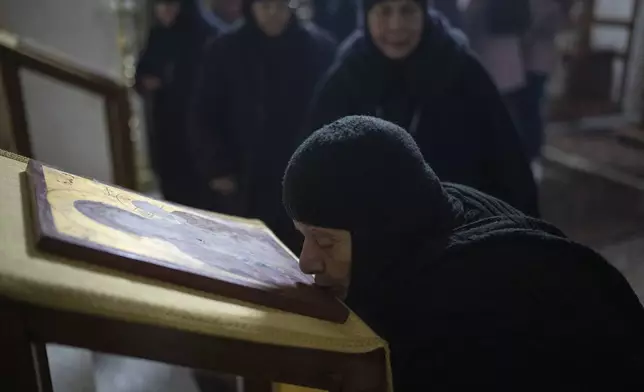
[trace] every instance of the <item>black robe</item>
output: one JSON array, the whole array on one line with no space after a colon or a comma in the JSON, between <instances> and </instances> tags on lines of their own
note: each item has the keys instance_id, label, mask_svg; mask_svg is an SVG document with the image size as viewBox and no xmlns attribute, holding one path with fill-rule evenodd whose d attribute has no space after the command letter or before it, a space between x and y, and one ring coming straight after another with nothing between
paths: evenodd
<instances>
[{"instance_id":1,"label":"black robe","mask_svg":"<svg viewBox=\"0 0 644 392\"><path fill-rule=\"evenodd\" d=\"M417 391L644 390L644 310L624 277L595 252L566 238L556 227L527 216L506 203L468 187L441 182L426 162L414 140L404 129L372 117L354 116L341 119L311 135L292 156L284 176L284 205L293 220L317 227L340 229L351 233L351 255L347 305L390 345L395 392ZM319 258L323 266L335 261L333 246L328 250L311 246L315 251L302 256Z\"/></svg>"},{"instance_id":2,"label":"black robe","mask_svg":"<svg viewBox=\"0 0 644 392\"><path fill-rule=\"evenodd\" d=\"M193 144L200 174L207 179L231 176L238 182L239 190L229 201L222 201L220 212L262 219L289 247L297 250L300 241L282 207L281 200L281 179L288 160L295 148L315 86L332 61L335 54L335 43L329 35L312 24L300 22L293 16L285 32L280 37L270 38L260 31L251 16L247 15L246 23L237 30L214 41L206 56L204 71L195 103Z\"/></svg>"},{"instance_id":3,"label":"black robe","mask_svg":"<svg viewBox=\"0 0 644 392\"><path fill-rule=\"evenodd\" d=\"M427 161L443 180L465 184L500 198L534 217L538 215L537 189L527 159L524 155L516 128L496 88L487 73L465 44L465 39L461 33L450 29L444 19L431 10L426 20L424 34L418 48L405 60L397 61L388 59L378 50L365 32L357 31L345 42L336 62L320 86L310 111L307 131L311 132L346 115L371 115L391 121L403 127L413 135Z\"/></svg>"},{"instance_id":4,"label":"black robe","mask_svg":"<svg viewBox=\"0 0 644 392\"><path fill-rule=\"evenodd\" d=\"M189 106L204 47L207 41L218 34L218 29L203 17L195 0L186 0L181 2L181 11L172 27L155 26L151 29L147 42L140 56L136 69L135 88L145 98L148 109L147 123L149 153L153 170L157 176L162 194L166 200L198 208L210 208L208 189L206 183L200 180L194 168L188 142L187 131ZM153 92L146 91L141 83L144 76L152 76L161 80L161 88Z\"/></svg>"},{"instance_id":5,"label":"black robe","mask_svg":"<svg viewBox=\"0 0 644 392\"><path fill-rule=\"evenodd\" d=\"M473 390L507 391L544 390L643 390L644 380L644 311L632 289L620 273L592 250L568 240L558 229L544 222L527 217L507 204L467 187L444 184L454 212L451 223L429 222L428 230L379 237L373 234L352 237L353 255L352 279L347 304L390 344L395 390L399 392ZM454 225L454 229L438 231L434 227L447 227Z\"/></svg>"}]
</instances>

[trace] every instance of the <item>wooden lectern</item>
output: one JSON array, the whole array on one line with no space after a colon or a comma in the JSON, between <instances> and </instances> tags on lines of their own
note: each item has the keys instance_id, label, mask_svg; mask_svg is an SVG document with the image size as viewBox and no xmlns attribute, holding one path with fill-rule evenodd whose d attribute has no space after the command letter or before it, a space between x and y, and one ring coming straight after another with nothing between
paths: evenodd
<instances>
[{"instance_id":1,"label":"wooden lectern","mask_svg":"<svg viewBox=\"0 0 644 392\"><path fill-rule=\"evenodd\" d=\"M352 313L344 324L333 323L222 297L98 266L87 261L54 256L36 250L32 233L28 194L22 190L28 159L0 151L0 392L31 392L52 390L44 344L55 343L103 352L142 358L188 367L239 375L249 381L247 390L270 386L270 382L295 385L331 391L392 392L386 344Z\"/></svg>"}]
</instances>

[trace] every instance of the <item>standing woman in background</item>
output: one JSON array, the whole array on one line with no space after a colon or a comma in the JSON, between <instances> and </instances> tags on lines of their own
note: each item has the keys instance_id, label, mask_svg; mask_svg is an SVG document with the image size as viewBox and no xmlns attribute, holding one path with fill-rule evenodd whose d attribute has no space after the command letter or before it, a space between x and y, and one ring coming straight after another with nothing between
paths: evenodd
<instances>
[{"instance_id":1,"label":"standing woman in background","mask_svg":"<svg viewBox=\"0 0 644 392\"><path fill-rule=\"evenodd\" d=\"M572 0L531 0L532 22L530 27L522 39L523 52L526 71L525 86L521 93L519 112L517 117L518 125L524 141L525 149L529 159L536 164L541 156L541 150L544 140L544 104L547 82L558 61L558 55L555 43L556 35L567 25ZM533 165L536 173L538 165Z\"/></svg>"},{"instance_id":2,"label":"standing woman in background","mask_svg":"<svg viewBox=\"0 0 644 392\"><path fill-rule=\"evenodd\" d=\"M281 205L281 179L287 163L298 142L307 108L318 80L330 65L335 54L335 42L330 36L311 23L298 20L288 0L243 0L245 23L239 29L214 41L207 51L202 78L196 97L193 141L199 170L219 197L219 212L261 219L292 249L297 250L300 240Z\"/></svg>"},{"instance_id":3,"label":"standing woman in background","mask_svg":"<svg viewBox=\"0 0 644 392\"><path fill-rule=\"evenodd\" d=\"M467 0L463 4L463 10L464 30L468 36L472 48L477 54L482 64L489 73L506 102L512 114L516 113L515 107L518 103L518 97L525 84L525 67L522 49L522 39L530 27L532 18L530 0Z\"/></svg>"},{"instance_id":4,"label":"standing woman in background","mask_svg":"<svg viewBox=\"0 0 644 392\"><path fill-rule=\"evenodd\" d=\"M148 99L151 109L148 126L149 149L152 167L157 177L163 197L169 201L194 207L209 208L208 187L198 180L188 147L187 130L187 116L190 99L205 43L225 26L211 24L204 16L197 0L158 0L155 4L155 12L158 24L151 29L146 45L139 59L136 70L135 87L142 96ZM239 17L240 9L235 15L234 0L222 0L232 4L229 8L218 7L229 12L219 14L219 19L231 21Z\"/></svg>"},{"instance_id":5,"label":"standing woman in background","mask_svg":"<svg viewBox=\"0 0 644 392\"><path fill-rule=\"evenodd\" d=\"M319 90L312 106L308 127L310 132L347 115L371 115L393 122L407 130L414 137L427 161L444 180L468 185L495 196L532 215L538 215L537 195L536 188L515 127L493 82L468 48L462 35L448 26L444 19L433 12L427 13L427 0L363 0L358 16L367 22L343 44L343 50Z\"/></svg>"},{"instance_id":6,"label":"standing woman in background","mask_svg":"<svg viewBox=\"0 0 644 392\"><path fill-rule=\"evenodd\" d=\"M540 157L544 131L543 104L547 80L557 61L555 42L556 35L565 25L572 1L564 0L471 0L465 9L465 29L474 49L492 77L503 96L520 133L526 155L533 164L533 169L536 178L540 178L540 168L536 163Z\"/></svg>"}]
</instances>

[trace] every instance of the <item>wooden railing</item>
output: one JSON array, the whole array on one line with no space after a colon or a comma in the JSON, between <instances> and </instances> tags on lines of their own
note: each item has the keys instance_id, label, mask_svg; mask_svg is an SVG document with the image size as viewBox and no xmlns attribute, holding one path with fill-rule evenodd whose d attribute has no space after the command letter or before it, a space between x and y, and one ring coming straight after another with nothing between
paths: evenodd
<instances>
[{"instance_id":1,"label":"wooden railing","mask_svg":"<svg viewBox=\"0 0 644 392\"><path fill-rule=\"evenodd\" d=\"M102 97L104 102L113 176L113 182L117 185L135 190L137 185L135 161L130 125L131 113L127 86L119 81L92 72L69 61L20 40L14 36L0 31L0 66L5 96L7 102L12 134L17 153L34 159L31 143L20 71L26 69L47 76L56 80Z\"/></svg>"}]
</instances>

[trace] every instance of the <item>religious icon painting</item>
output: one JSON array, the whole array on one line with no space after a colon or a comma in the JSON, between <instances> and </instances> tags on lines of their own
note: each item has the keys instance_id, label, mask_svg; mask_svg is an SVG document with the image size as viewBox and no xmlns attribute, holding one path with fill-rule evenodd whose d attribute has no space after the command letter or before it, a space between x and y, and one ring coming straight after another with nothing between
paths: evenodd
<instances>
[{"instance_id":1,"label":"religious icon painting","mask_svg":"<svg viewBox=\"0 0 644 392\"><path fill-rule=\"evenodd\" d=\"M211 213L156 200L137 193L71 174L32 160L27 168L28 188L32 199L36 247L41 250L109 268L237 300L339 323L346 321L349 311L343 304L315 286L311 277L299 271L297 260L261 222Z\"/></svg>"}]
</instances>

